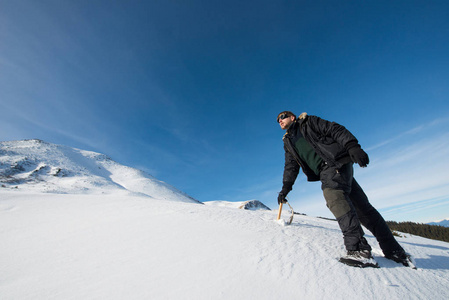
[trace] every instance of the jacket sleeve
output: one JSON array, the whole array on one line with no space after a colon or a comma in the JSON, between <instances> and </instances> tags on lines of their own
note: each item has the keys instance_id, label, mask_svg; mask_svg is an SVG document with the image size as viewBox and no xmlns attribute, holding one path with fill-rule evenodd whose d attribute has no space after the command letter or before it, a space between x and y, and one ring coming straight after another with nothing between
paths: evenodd
<instances>
[{"instance_id":1,"label":"jacket sleeve","mask_svg":"<svg viewBox=\"0 0 449 300\"><path fill-rule=\"evenodd\" d=\"M294 158L286 148L285 144L284 146L285 154L285 161L283 177L283 185L282 190L285 194L292 190L293 184L294 184L299 173L300 167L299 165Z\"/></svg>"},{"instance_id":2,"label":"jacket sleeve","mask_svg":"<svg viewBox=\"0 0 449 300\"><path fill-rule=\"evenodd\" d=\"M339 144L346 149L348 149L355 145L358 145L358 141L354 135L348 130L343 126L335 122L331 122L320 118L315 115L313 119L314 121L313 123L315 128L322 136L329 137L336 141Z\"/></svg>"}]
</instances>

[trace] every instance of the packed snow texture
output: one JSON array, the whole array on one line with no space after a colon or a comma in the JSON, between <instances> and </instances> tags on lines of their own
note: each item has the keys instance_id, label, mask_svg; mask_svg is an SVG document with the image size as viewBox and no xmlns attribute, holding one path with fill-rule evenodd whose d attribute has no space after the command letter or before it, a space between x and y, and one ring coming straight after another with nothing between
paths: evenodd
<instances>
[{"instance_id":1,"label":"packed snow texture","mask_svg":"<svg viewBox=\"0 0 449 300\"><path fill-rule=\"evenodd\" d=\"M92 185L88 189L70 190L65 181L55 181L50 194L48 181L40 180L57 164L46 162L49 168L35 180L24 173L36 170L36 166L27 167L20 177L15 178L18 190L8 183L6 188L0 188L0 299L259 299L449 299L449 243L404 234L398 240L405 249L414 256L418 270L411 269L384 258L378 244L368 231L367 237L380 268L353 268L338 262L339 257L345 253L340 229L335 221L300 215L296 215L291 226L276 221L277 211L263 210L247 210L217 205L202 205L180 193L173 192L168 198L165 189L153 191L150 198L145 191L129 193L123 187L124 179L117 188L115 179L108 182L107 176L92 177L93 169L100 166L112 174L111 169L95 163L87 170L79 170ZM71 172L80 166L76 162L93 161L78 149L72 155L73 168L62 168ZM290 214L285 210L280 217L287 218ZM2 164L6 161L2 148ZM74 182L80 184L77 177Z\"/></svg>"},{"instance_id":2,"label":"packed snow texture","mask_svg":"<svg viewBox=\"0 0 449 300\"><path fill-rule=\"evenodd\" d=\"M384 258L375 239L368 233L368 238L381 269L360 269L341 264L337 260L344 252L341 234L336 222L305 216L296 216L291 226L281 226L276 220L277 211L259 210L255 211L153 199L147 197L127 195L62 195L0 190L0 266L0 291L1 299L312 299L449 299L449 243L407 235L399 240L403 247L414 256L419 270L413 270Z\"/></svg>"}]
</instances>

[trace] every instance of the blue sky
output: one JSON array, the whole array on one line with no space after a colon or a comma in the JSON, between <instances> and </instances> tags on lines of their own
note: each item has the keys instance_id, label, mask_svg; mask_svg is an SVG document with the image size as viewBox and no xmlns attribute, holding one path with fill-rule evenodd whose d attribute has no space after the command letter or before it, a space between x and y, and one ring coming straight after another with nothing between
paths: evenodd
<instances>
[{"instance_id":1,"label":"blue sky","mask_svg":"<svg viewBox=\"0 0 449 300\"><path fill-rule=\"evenodd\" d=\"M355 168L355 175L373 203L389 220L425 222L449 218L449 49L449 3L445 1L186 1L157 0L153 1L0 1L0 141L37 138L50 142L103 153L120 163L141 169L203 201L217 200L238 201L257 199L276 210L276 198L282 184L283 160L282 131L274 120L280 111L307 112L344 125L356 136L372 160L367 169ZM318 183L308 183L300 174L289 201L296 210L310 215L331 216L327 209Z\"/></svg>"}]
</instances>

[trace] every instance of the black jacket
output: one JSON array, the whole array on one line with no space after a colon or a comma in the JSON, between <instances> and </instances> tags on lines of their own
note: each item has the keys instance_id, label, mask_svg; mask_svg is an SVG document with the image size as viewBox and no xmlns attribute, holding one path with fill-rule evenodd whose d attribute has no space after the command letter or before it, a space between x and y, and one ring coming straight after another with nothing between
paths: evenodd
<instances>
[{"instance_id":1,"label":"black jacket","mask_svg":"<svg viewBox=\"0 0 449 300\"><path fill-rule=\"evenodd\" d=\"M300 133L312 147L322 158L327 165L336 169L341 168L344 164L352 162L347 150L355 146L359 146L357 140L354 135L343 126L337 123L328 121L321 118L303 113L297 118L287 131L283 138L285 153L285 162L283 178L283 191L287 192L291 190L294 183L298 175L300 167L302 167L308 181L319 181L320 177L313 172L300 158L292 142L293 139Z\"/></svg>"}]
</instances>

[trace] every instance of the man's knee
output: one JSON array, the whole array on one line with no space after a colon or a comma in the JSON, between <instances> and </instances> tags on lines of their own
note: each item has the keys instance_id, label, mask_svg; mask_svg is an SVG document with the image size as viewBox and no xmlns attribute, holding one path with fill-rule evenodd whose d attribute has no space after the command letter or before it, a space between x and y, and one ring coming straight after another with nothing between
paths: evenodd
<instances>
[{"instance_id":1,"label":"man's knee","mask_svg":"<svg viewBox=\"0 0 449 300\"><path fill-rule=\"evenodd\" d=\"M348 213L351 209L350 205L349 204L344 191L334 189L326 188L323 190L323 194L327 205L330 210L337 219Z\"/></svg>"}]
</instances>

